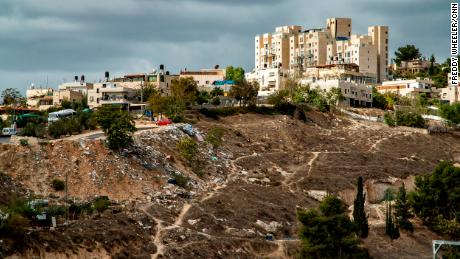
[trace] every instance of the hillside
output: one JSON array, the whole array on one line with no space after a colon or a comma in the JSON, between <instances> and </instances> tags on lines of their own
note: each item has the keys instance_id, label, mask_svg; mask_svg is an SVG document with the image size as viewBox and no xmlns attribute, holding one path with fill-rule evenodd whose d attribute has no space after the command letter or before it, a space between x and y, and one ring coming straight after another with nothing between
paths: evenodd
<instances>
[{"instance_id":1,"label":"hillside","mask_svg":"<svg viewBox=\"0 0 460 259\"><path fill-rule=\"evenodd\" d=\"M88 219L71 222L69 226L58 226L58 236L45 229L35 229L29 232L27 241L15 247L8 242L1 243L2 254L20 257L78 257L78 255L105 257L112 255L120 258L136 256L140 258L158 257L175 258L292 258L298 250L296 209L313 207L326 192L338 194L349 206L353 203L355 180L360 175L365 179L372 232L364 244L375 258L398 258L431 257L431 239L439 238L418 223L413 235L403 234L402 238L392 242L384 236L384 215L380 202L387 187L400 185L403 181L411 189L414 176L431 172L439 160L451 160L460 164L460 137L451 134L427 135L421 130L406 128L390 128L382 124L350 120L344 116L309 112L309 122L305 123L286 116L252 114L238 115L215 120L196 115L195 128L204 135L212 128L219 127L224 128L223 142L215 156L206 142L199 142L198 164L193 169L178 152L176 143L187 134L179 126L169 126L136 133L135 146L117 154L107 150L100 140L59 141L47 144L28 146L0 145L0 172L3 172L0 199L4 200L13 193L22 196L33 195L46 198L55 203L63 203L64 192L55 192L51 186L51 181L56 178L64 180L67 173L70 198L75 201L83 201L98 195L108 196L118 208ZM176 172L191 178L187 189L168 183ZM275 241L266 241L265 236L270 233L274 235ZM197 170L203 174L201 178L196 175Z\"/></svg>"}]
</instances>

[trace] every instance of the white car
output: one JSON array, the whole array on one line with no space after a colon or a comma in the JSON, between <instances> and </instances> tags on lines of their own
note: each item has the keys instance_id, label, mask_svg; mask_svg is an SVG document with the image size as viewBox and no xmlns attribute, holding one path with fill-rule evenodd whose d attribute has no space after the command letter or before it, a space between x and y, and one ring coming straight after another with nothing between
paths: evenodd
<instances>
[{"instance_id":1,"label":"white car","mask_svg":"<svg viewBox=\"0 0 460 259\"><path fill-rule=\"evenodd\" d=\"M17 134L16 129L12 128L3 128L2 133L2 135L6 136L10 136L15 135Z\"/></svg>"}]
</instances>

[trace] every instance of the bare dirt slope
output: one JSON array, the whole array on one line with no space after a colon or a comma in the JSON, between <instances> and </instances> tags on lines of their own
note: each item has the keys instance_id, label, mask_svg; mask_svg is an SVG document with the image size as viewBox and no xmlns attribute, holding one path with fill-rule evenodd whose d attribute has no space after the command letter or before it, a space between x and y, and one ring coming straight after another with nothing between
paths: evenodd
<instances>
[{"instance_id":1,"label":"bare dirt slope","mask_svg":"<svg viewBox=\"0 0 460 259\"><path fill-rule=\"evenodd\" d=\"M100 141L65 141L42 146L28 147L0 145L0 170L27 189L41 196L62 200L63 194L54 192L50 185L51 179L69 177L70 196L82 200L98 195L107 195L113 200L119 201L131 213L144 215L154 227L143 242L151 244L150 248L141 249L142 253L149 251L152 258L292 258L298 250L296 210L314 207L325 192L338 194L350 205L354 195L353 191L357 176L364 176L370 199L372 233L365 243L371 254L378 258L399 258L401 254L409 258L414 255L429 256L430 239L436 235L419 227L413 235L403 235L402 239L391 242L381 232L382 214L378 205L379 197L385 188L413 180L413 176L430 172L441 159L460 162L460 139L452 134L426 135L423 131L406 128L392 128L376 123L355 121L339 116L310 112L308 116L311 122L304 123L285 116L274 116L247 114L213 120L199 116L195 127L204 135L213 127L225 128L223 144L215 155L205 142L199 142L198 165L202 176L198 177L188 162L179 155L176 146L177 141L186 135L179 127L173 126L137 133L135 140L136 147L117 153L109 152ZM189 187L184 189L166 182L174 172L190 178ZM274 241L265 241L268 234L274 236ZM114 253L102 247L99 252ZM51 252L63 252L49 248ZM92 247L93 255L97 249ZM84 229L93 229L87 225Z\"/></svg>"}]
</instances>

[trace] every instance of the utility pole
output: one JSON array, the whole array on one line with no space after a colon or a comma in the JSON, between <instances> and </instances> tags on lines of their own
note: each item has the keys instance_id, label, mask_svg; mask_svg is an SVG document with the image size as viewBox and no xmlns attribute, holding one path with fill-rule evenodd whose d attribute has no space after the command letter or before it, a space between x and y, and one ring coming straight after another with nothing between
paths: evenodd
<instances>
[{"instance_id":1,"label":"utility pole","mask_svg":"<svg viewBox=\"0 0 460 259\"><path fill-rule=\"evenodd\" d=\"M66 170L65 181L65 212L66 222L66 226L68 223L68 170Z\"/></svg>"}]
</instances>

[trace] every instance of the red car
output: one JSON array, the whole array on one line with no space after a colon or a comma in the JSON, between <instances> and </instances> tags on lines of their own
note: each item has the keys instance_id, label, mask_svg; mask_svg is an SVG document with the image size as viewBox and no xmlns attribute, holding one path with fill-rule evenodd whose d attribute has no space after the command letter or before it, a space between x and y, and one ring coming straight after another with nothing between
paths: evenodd
<instances>
[{"instance_id":1,"label":"red car","mask_svg":"<svg viewBox=\"0 0 460 259\"><path fill-rule=\"evenodd\" d=\"M164 126L168 125L172 123L172 120L170 119L164 119L156 121L156 125L160 126Z\"/></svg>"}]
</instances>

